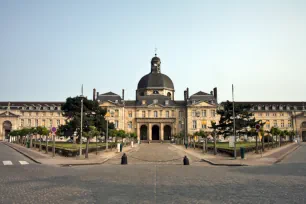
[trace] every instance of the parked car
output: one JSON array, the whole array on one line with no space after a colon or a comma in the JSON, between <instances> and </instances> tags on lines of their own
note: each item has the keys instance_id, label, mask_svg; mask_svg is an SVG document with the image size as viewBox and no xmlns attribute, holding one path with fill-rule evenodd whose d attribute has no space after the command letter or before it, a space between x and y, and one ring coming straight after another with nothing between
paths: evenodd
<instances>
[{"instance_id":1,"label":"parked car","mask_svg":"<svg viewBox=\"0 0 306 204\"><path fill-rule=\"evenodd\" d=\"M73 143L73 139L69 139L65 142L72 143Z\"/></svg>"}]
</instances>

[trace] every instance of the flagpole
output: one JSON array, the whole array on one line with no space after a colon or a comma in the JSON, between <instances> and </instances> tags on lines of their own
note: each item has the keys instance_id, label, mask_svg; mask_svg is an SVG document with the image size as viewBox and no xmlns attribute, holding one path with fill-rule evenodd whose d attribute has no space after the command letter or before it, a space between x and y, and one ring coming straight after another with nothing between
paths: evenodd
<instances>
[{"instance_id":1,"label":"flagpole","mask_svg":"<svg viewBox=\"0 0 306 204\"><path fill-rule=\"evenodd\" d=\"M232 83L232 94L233 108L233 127L234 141L234 157L236 160L236 137L235 122L235 117L234 102L234 87Z\"/></svg>"},{"instance_id":2,"label":"flagpole","mask_svg":"<svg viewBox=\"0 0 306 204\"><path fill-rule=\"evenodd\" d=\"M83 127L83 85L82 83L81 94L81 117L80 132L80 154L79 152L81 158L82 156L82 143Z\"/></svg>"}]
</instances>

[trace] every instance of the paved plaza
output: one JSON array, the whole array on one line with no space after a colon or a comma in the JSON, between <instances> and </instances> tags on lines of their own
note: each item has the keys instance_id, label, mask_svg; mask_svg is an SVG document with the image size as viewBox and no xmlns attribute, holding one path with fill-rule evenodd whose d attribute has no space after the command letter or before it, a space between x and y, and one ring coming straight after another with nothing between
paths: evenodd
<instances>
[{"instance_id":1,"label":"paved plaza","mask_svg":"<svg viewBox=\"0 0 306 204\"><path fill-rule=\"evenodd\" d=\"M137 158L133 166L133 160L129 157L129 165L121 165L111 164L65 167L36 164L9 148L5 149L4 145L0 143L1 147L1 155L3 151L7 151L7 156L1 156L2 160L23 161L28 161L30 165L0 165L0 203L306 203L306 144L304 144L278 164L267 166L231 167L220 167L205 165L197 165L197 161L192 161L192 165L185 166L174 163L170 164L158 163L137 163ZM165 144L165 149L158 149L156 155L168 152L167 158L174 158L184 156L169 148L170 144ZM138 152L130 152L134 157L143 156L140 148ZM154 146L147 144L147 149ZM154 155L149 158L156 159Z\"/></svg>"}]
</instances>

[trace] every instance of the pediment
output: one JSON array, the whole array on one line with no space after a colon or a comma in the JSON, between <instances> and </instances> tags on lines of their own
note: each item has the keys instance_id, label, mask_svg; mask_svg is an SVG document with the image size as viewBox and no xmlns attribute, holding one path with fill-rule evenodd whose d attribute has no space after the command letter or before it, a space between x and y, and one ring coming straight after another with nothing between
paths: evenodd
<instances>
[{"instance_id":1,"label":"pediment","mask_svg":"<svg viewBox=\"0 0 306 204\"><path fill-rule=\"evenodd\" d=\"M210 107L214 107L215 105L210 104L206 102L201 101L203 102L199 102L195 104L192 105L194 106L198 106L196 107L201 106Z\"/></svg>"},{"instance_id":2,"label":"pediment","mask_svg":"<svg viewBox=\"0 0 306 204\"><path fill-rule=\"evenodd\" d=\"M0 113L0 117L17 117L20 115L15 114L10 111L6 111L2 113Z\"/></svg>"},{"instance_id":3,"label":"pediment","mask_svg":"<svg viewBox=\"0 0 306 204\"><path fill-rule=\"evenodd\" d=\"M100 104L99 105L99 106L104 107L115 107L119 105L110 101L105 101Z\"/></svg>"},{"instance_id":4,"label":"pediment","mask_svg":"<svg viewBox=\"0 0 306 204\"><path fill-rule=\"evenodd\" d=\"M153 108L151 107L158 108L163 108L163 106L159 104L151 104L147 106L149 107Z\"/></svg>"}]
</instances>

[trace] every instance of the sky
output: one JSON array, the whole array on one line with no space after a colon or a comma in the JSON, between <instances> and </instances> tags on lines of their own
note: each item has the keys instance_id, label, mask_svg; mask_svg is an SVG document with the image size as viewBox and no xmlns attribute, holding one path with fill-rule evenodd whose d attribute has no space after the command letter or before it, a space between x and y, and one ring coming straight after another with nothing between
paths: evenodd
<instances>
[{"instance_id":1,"label":"sky","mask_svg":"<svg viewBox=\"0 0 306 204\"><path fill-rule=\"evenodd\" d=\"M218 88L218 102L232 99L232 83L235 89L234 95L236 101L306 101L306 0L300 0L230 0L219 1L197 0L157 0L151 1L137 0L92 1L70 0L36 1L0 0L0 101L65 101L66 97L80 95L82 83L84 87L84 95L92 99L92 89L96 88L99 93L111 91L120 95L125 88L125 100L134 100L138 82L142 77L150 72L150 62L157 47L157 55L161 60L161 72L169 76L174 83L176 100L183 100L183 92L188 86L190 95L199 91L210 92L214 87Z\"/></svg>"}]
</instances>

